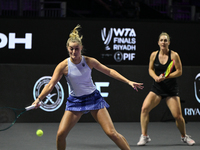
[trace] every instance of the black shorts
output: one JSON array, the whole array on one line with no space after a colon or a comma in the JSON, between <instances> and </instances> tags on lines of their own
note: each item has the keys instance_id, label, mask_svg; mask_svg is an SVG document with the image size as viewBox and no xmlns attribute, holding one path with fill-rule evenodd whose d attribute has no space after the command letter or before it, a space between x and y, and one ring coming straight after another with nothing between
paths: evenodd
<instances>
[{"instance_id":1,"label":"black shorts","mask_svg":"<svg viewBox=\"0 0 200 150\"><path fill-rule=\"evenodd\" d=\"M163 99L167 97L178 96L179 96L179 89L177 85L172 86L169 88L167 88L165 87L152 85L150 92L151 91L155 93L155 94L161 96L162 98Z\"/></svg>"}]
</instances>

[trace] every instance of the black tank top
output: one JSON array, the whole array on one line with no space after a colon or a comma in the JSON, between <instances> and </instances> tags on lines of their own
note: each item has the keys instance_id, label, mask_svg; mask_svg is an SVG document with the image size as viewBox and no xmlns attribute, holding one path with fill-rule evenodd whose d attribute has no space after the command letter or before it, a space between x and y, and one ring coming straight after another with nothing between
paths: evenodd
<instances>
[{"instance_id":1,"label":"black tank top","mask_svg":"<svg viewBox=\"0 0 200 150\"><path fill-rule=\"evenodd\" d=\"M160 50L159 52L158 50L156 57L154 61L154 67L156 75L158 76L166 71L167 68L171 61L171 50L169 50L168 59L167 63L163 65L163 64L160 63L159 58L158 58ZM174 68L176 67L174 67L172 72L176 70Z\"/></svg>"},{"instance_id":2,"label":"black tank top","mask_svg":"<svg viewBox=\"0 0 200 150\"><path fill-rule=\"evenodd\" d=\"M173 96L178 96L179 93L178 86L176 78L169 78L171 79L166 79L163 81L158 83L158 82L153 81L153 84L151 90L152 91L158 95L161 95L162 97ZM159 58L159 52L161 51L158 51L156 57L154 61L154 69L157 76L158 76L163 73L164 73L171 61L171 50L169 50L168 59L167 63L163 65L163 64L160 63ZM175 70L175 66L172 71L173 73Z\"/></svg>"}]
</instances>

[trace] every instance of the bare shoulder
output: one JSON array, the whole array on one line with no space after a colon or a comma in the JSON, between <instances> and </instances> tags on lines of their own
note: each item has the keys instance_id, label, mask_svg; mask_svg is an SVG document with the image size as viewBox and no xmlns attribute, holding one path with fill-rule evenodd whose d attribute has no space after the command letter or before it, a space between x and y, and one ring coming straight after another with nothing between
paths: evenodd
<instances>
[{"instance_id":1,"label":"bare shoulder","mask_svg":"<svg viewBox=\"0 0 200 150\"><path fill-rule=\"evenodd\" d=\"M182 65L181 60L178 53L174 51L171 51L171 59L175 60L175 62L176 68L180 67Z\"/></svg>"},{"instance_id":2,"label":"bare shoulder","mask_svg":"<svg viewBox=\"0 0 200 150\"><path fill-rule=\"evenodd\" d=\"M68 72L68 62L66 58L65 60L64 60L57 65L56 69L60 72L61 72L66 75Z\"/></svg>"},{"instance_id":3,"label":"bare shoulder","mask_svg":"<svg viewBox=\"0 0 200 150\"><path fill-rule=\"evenodd\" d=\"M67 57L66 59L59 63L58 66L62 68L68 66L68 64Z\"/></svg>"},{"instance_id":4,"label":"bare shoulder","mask_svg":"<svg viewBox=\"0 0 200 150\"><path fill-rule=\"evenodd\" d=\"M179 58L179 54L176 52L172 50L171 51L171 57L172 59L176 59Z\"/></svg>"},{"instance_id":5,"label":"bare shoulder","mask_svg":"<svg viewBox=\"0 0 200 150\"><path fill-rule=\"evenodd\" d=\"M95 61L96 59L92 57L86 56L84 56L85 60L88 61Z\"/></svg>"},{"instance_id":6,"label":"bare shoulder","mask_svg":"<svg viewBox=\"0 0 200 150\"><path fill-rule=\"evenodd\" d=\"M172 50L171 51L171 59L174 59L176 62L180 62L180 57L178 53Z\"/></svg>"},{"instance_id":7,"label":"bare shoulder","mask_svg":"<svg viewBox=\"0 0 200 150\"><path fill-rule=\"evenodd\" d=\"M158 52L158 49L157 51L153 51L151 54L150 59L153 60L154 60Z\"/></svg>"},{"instance_id":8,"label":"bare shoulder","mask_svg":"<svg viewBox=\"0 0 200 150\"><path fill-rule=\"evenodd\" d=\"M85 58L87 65L92 69L97 63L98 65L98 60L92 57L86 56L83 57Z\"/></svg>"}]
</instances>

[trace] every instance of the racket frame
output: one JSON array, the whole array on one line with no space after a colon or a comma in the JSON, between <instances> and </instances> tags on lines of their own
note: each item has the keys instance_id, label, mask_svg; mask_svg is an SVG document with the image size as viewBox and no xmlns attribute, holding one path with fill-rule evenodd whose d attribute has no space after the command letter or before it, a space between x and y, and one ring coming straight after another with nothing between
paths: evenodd
<instances>
[{"instance_id":1,"label":"racket frame","mask_svg":"<svg viewBox=\"0 0 200 150\"><path fill-rule=\"evenodd\" d=\"M173 58L172 60L168 66L166 70L163 74L163 77L167 78L169 76L173 69L175 64L175 60ZM166 73L169 69L170 65L171 67L169 72L166 76Z\"/></svg>"},{"instance_id":2,"label":"racket frame","mask_svg":"<svg viewBox=\"0 0 200 150\"><path fill-rule=\"evenodd\" d=\"M35 108L35 105L31 105L22 109L20 109L9 107L0 107L2 108L6 108L10 109L14 112L15 116L15 120L7 127L3 129L0 129L0 131L4 131L12 127L20 116L27 111L31 110ZM20 111L18 110L22 111L17 115L16 111ZM39 107L41 104L41 102L39 102Z\"/></svg>"}]
</instances>

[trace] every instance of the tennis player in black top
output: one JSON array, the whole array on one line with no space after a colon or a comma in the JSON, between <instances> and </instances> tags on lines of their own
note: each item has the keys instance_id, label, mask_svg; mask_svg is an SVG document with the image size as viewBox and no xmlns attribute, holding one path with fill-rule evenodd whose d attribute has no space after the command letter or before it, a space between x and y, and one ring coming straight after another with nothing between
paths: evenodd
<instances>
[{"instance_id":1,"label":"tennis player in black top","mask_svg":"<svg viewBox=\"0 0 200 150\"><path fill-rule=\"evenodd\" d=\"M170 38L168 34L164 32L162 32L159 37L158 46L159 44L160 50L155 51L151 53L149 64L149 73L150 75L154 80L152 87L145 99L142 106L140 120L141 125L141 129L142 135L141 133L140 139L137 145L144 145L149 142L151 141L151 140L147 133L147 129L149 121L149 112L155 107L159 104L162 99L166 99L166 103L170 110L174 118L175 118L176 124L181 134L181 141L188 144L189 145L194 145L195 141L191 139L191 137L186 134L185 123L185 121L182 115L178 86L176 79L178 77L182 75L182 66L180 58L177 52L173 51L174 50L169 50L170 40ZM164 73L167 67L171 61L173 58L175 61L175 65L174 69L170 75L167 78L163 77L162 73Z\"/></svg>"}]
</instances>

